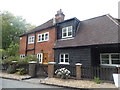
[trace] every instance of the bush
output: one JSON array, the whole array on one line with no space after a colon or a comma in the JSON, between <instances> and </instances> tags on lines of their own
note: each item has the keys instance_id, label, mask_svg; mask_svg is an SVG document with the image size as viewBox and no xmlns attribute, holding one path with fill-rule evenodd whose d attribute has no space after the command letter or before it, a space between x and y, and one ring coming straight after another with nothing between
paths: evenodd
<instances>
[{"instance_id":1,"label":"bush","mask_svg":"<svg viewBox=\"0 0 120 90\"><path fill-rule=\"evenodd\" d=\"M68 79L66 78L70 77L70 71L65 68L60 68L62 69L57 69L55 72L55 74L59 77L63 79Z\"/></svg>"},{"instance_id":2,"label":"bush","mask_svg":"<svg viewBox=\"0 0 120 90\"><path fill-rule=\"evenodd\" d=\"M15 73L21 75L27 74L26 73L26 69L24 68L20 68L16 70L19 70Z\"/></svg>"},{"instance_id":3,"label":"bush","mask_svg":"<svg viewBox=\"0 0 120 90\"><path fill-rule=\"evenodd\" d=\"M14 67L10 65L7 70L7 72L11 74L16 72L15 68Z\"/></svg>"},{"instance_id":4,"label":"bush","mask_svg":"<svg viewBox=\"0 0 120 90\"><path fill-rule=\"evenodd\" d=\"M95 83L100 84L101 82L100 78L96 77L94 77L94 79Z\"/></svg>"}]
</instances>

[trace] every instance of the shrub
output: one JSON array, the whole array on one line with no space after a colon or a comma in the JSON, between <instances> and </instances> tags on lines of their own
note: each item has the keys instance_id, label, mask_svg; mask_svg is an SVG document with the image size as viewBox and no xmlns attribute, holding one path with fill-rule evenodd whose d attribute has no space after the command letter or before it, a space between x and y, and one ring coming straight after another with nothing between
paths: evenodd
<instances>
[{"instance_id":1,"label":"shrub","mask_svg":"<svg viewBox=\"0 0 120 90\"><path fill-rule=\"evenodd\" d=\"M22 75L26 74L26 69L24 68L20 68L16 70L18 71L16 73L20 75Z\"/></svg>"},{"instance_id":2,"label":"shrub","mask_svg":"<svg viewBox=\"0 0 120 90\"><path fill-rule=\"evenodd\" d=\"M94 77L94 79L95 83L100 84L101 82L100 78L96 77Z\"/></svg>"},{"instance_id":3,"label":"shrub","mask_svg":"<svg viewBox=\"0 0 120 90\"><path fill-rule=\"evenodd\" d=\"M65 68L60 68L62 69L57 69L55 72L55 74L59 77L63 79L68 79L66 78L70 77L70 71L69 70Z\"/></svg>"},{"instance_id":4,"label":"shrub","mask_svg":"<svg viewBox=\"0 0 120 90\"><path fill-rule=\"evenodd\" d=\"M7 72L11 74L16 72L15 68L14 67L10 65L7 70Z\"/></svg>"}]
</instances>

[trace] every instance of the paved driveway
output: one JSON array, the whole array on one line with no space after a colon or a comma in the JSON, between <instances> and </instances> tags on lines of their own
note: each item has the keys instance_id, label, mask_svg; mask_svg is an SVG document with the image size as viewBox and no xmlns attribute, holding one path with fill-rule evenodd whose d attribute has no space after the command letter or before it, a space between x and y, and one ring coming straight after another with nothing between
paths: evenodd
<instances>
[{"instance_id":1,"label":"paved driveway","mask_svg":"<svg viewBox=\"0 0 120 90\"><path fill-rule=\"evenodd\" d=\"M34 84L22 81L19 81L6 79L1 78L3 79L0 78L0 88L59 88L61 87L53 86L46 85L38 84Z\"/></svg>"}]
</instances>

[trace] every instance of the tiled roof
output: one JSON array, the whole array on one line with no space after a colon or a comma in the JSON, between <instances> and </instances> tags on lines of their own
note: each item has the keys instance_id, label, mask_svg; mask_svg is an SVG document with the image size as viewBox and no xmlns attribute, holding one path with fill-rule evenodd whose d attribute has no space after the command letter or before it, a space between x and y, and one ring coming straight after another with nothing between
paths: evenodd
<instances>
[{"instance_id":1,"label":"tiled roof","mask_svg":"<svg viewBox=\"0 0 120 90\"><path fill-rule=\"evenodd\" d=\"M53 19L51 19L49 20L43 24L42 24L39 26L38 26L35 28L21 35L20 36L24 35L38 31L48 28L54 26L53 23Z\"/></svg>"},{"instance_id":2,"label":"tiled roof","mask_svg":"<svg viewBox=\"0 0 120 90\"><path fill-rule=\"evenodd\" d=\"M104 15L102 16L86 20L80 22L80 26L79 26L77 34L73 39L65 40L57 40L54 48L61 48L70 47L85 46L91 45L106 44L118 43L118 29L119 31L118 26L119 28L118 22L116 22L116 19L115 19L109 15Z\"/></svg>"}]
</instances>

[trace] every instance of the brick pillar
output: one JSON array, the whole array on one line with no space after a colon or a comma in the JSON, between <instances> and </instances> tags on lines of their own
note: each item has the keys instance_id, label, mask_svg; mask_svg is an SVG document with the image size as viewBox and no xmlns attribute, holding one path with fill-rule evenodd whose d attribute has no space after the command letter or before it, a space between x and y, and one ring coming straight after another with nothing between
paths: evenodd
<instances>
[{"instance_id":1,"label":"brick pillar","mask_svg":"<svg viewBox=\"0 0 120 90\"><path fill-rule=\"evenodd\" d=\"M36 77L36 73L37 71L36 70L37 62L33 61L31 62L29 62L29 75L32 77Z\"/></svg>"},{"instance_id":2,"label":"brick pillar","mask_svg":"<svg viewBox=\"0 0 120 90\"><path fill-rule=\"evenodd\" d=\"M49 62L48 65L48 77L51 78L54 76L54 66L55 62Z\"/></svg>"},{"instance_id":3,"label":"brick pillar","mask_svg":"<svg viewBox=\"0 0 120 90\"><path fill-rule=\"evenodd\" d=\"M78 63L76 65L76 79L81 79L81 68L82 64Z\"/></svg>"},{"instance_id":4,"label":"brick pillar","mask_svg":"<svg viewBox=\"0 0 120 90\"><path fill-rule=\"evenodd\" d=\"M12 66L16 72L16 67L17 61L12 61Z\"/></svg>"}]
</instances>

